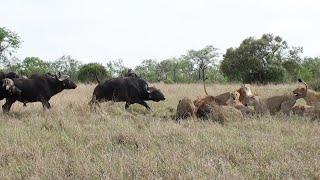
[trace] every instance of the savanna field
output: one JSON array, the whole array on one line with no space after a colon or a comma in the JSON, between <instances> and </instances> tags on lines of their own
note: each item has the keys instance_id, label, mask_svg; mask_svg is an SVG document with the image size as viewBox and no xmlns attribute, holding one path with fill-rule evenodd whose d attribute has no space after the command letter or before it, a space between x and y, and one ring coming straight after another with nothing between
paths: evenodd
<instances>
[{"instance_id":1,"label":"savanna field","mask_svg":"<svg viewBox=\"0 0 320 180\"><path fill-rule=\"evenodd\" d=\"M178 123L172 120L178 101L184 97L189 97L193 99L204 94L202 84L179 84L175 85L155 84L166 95L166 100L158 103L149 102L152 112L146 111L142 105L132 105L128 111L124 111L124 103L102 103L101 108L94 112L90 111L88 103L91 98L94 85L80 85L74 90L66 90L51 99L52 110L43 111L41 103L31 103L24 107L19 103L15 103L8 115L0 114L0 179L150 179L258 179L320 179L320 126L319 122L296 116L289 117L281 114L261 117L249 116L242 121L235 120L223 125L216 122L206 121L189 120ZM286 85L253 86L252 90L263 97L288 93L295 89L298 84ZM216 95L239 88L241 84L219 85L207 85L209 94ZM297 103L304 103L302 99Z\"/></svg>"}]
</instances>

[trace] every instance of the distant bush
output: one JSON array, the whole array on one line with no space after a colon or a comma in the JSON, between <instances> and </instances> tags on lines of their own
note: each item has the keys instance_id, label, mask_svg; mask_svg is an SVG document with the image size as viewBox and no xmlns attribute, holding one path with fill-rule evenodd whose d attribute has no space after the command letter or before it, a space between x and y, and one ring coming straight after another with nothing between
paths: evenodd
<instances>
[{"instance_id":1,"label":"distant bush","mask_svg":"<svg viewBox=\"0 0 320 180\"><path fill-rule=\"evenodd\" d=\"M316 91L320 91L320 79L313 79L312 81L308 82L309 85L312 89Z\"/></svg>"},{"instance_id":2,"label":"distant bush","mask_svg":"<svg viewBox=\"0 0 320 180\"><path fill-rule=\"evenodd\" d=\"M264 83L270 82L273 83L281 83L285 82L286 78L286 69L280 66L270 65L269 65L265 72Z\"/></svg>"},{"instance_id":3,"label":"distant bush","mask_svg":"<svg viewBox=\"0 0 320 180\"><path fill-rule=\"evenodd\" d=\"M22 62L19 68L21 68L16 70L21 74L29 77L30 76L33 74L38 73L42 74L50 71L49 67L49 63L44 61L41 59L37 57L26 57Z\"/></svg>"},{"instance_id":4,"label":"distant bush","mask_svg":"<svg viewBox=\"0 0 320 180\"><path fill-rule=\"evenodd\" d=\"M174 81L170 79L168 79L164 80L164 83L167 84L173 84L174 82Z\"/></svg>"},{"instance_id":5,"label":"distant bush","mask_svg":"<svg viewBox=\"0 0 320 180\"><path fill-rule=\"evenodd\" d=\"M107 72L104 66L100 64L96 63L91 63L84 65L80 68L78 76L79 81L87 83L92 82L96 82L96 75L100 81L105 78L107 76Z\"/></svg>"}]
</instances>

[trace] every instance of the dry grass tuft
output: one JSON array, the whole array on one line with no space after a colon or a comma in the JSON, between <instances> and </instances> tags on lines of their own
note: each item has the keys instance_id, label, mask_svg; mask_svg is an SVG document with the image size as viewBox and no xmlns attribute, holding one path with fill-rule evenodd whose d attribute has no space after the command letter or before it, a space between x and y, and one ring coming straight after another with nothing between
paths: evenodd
<instances>
[{"instance_id":1,"label":"dry grass tuft","mask_svg":"<svg viewBox=\"0 0 320 180\"><path fill-rule=\"evenodd\" d=\"M149 102L153 111L149 112L139 105L133 105L128 112L124 110L124 103L103 103L97 111L91 113L88 103L91 97L94 86L90 85L79 85L76 90L65 91L51 99L52 109L44 112L40 103L28 104L26 108L17 102L9 115L0 115L0 179L129 179L246 179L320 179L320 127L319 122L296 116L289 117L279 114L275 116L257 116L247 117L240 121L234 116L230 122L223 125L216 122L191 120L183 121L178 123L170 118L174 115L178 100L187 97L193 99L204 94L202 85L192 84L167 85L163 84L155 85L162 90L166 96L167 101L158 103ZM294 89L297 85L268 85L266 86L253 86L253 90L263 97L287 93ZM238 89L239 83L230 85L214 85L208 86L209 94L215 95L232 90Z\"/></svg>"}]
</instances>

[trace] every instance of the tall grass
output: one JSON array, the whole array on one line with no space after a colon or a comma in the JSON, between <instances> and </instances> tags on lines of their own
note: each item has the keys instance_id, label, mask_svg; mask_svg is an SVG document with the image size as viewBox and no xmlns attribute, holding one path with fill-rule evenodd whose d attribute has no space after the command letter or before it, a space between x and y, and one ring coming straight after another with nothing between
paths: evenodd
<instances>
[{"instance_id":1,"label":"tall grass","mask_svg":"<svg viewBox=\"0 0 320 180\"><path fill-rule=\"evenodd\" d=\"M254 179L260 178L265 179L320 179L320 126L318 122L312 122L305 118L294 116L288 117L281 114L269 117L249 117L242 121L231 122L225 125L208 121L194 121L190 120L177 123L170 118L174 113L178 100L185 96L193 98L204 94L202 85L192 84L170 85L156 84L166 95L166 101L157 103L149 102L153 111L149 112L139 105L133 105L128 112L124 110L124 103L103 103L97 112L91 112L87 104L91 97L94 86L90 85L79 85L76 90L65 91L55 96L51 100L52 109L44 112L40 103L29 104L24 108L21 103L15 103L9 115L0 115L0 179L150 179L158 178L173 179L241 179L245 178ZM297 85L270 85L253 87L253 91L264 97L289 92ZM239 88L238 84L232 85L214 85L208 86L209 93L214 95Z\"/></svg>"}]
</instances>

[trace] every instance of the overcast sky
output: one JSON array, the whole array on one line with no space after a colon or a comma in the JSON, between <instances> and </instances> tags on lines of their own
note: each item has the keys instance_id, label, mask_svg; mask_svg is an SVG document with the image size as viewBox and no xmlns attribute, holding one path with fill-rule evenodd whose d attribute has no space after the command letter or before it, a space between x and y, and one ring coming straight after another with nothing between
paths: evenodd
<instances>
[{"instance_id":1,"label":"overcast sky","mask_svg":"<svg viewBox=\"0 0 320 180\"><path fill-rule=\"evenodd\" d=\"M304 46L304 56L320 56L320 0L314 0L181 0L50 0L1 0L0 9L0 26L8 28L18 33L23 41L22 46L18 51L17 56L21 58L28 56L37 56L46 60L54 60L63 55L69 55L85 63L90 62L100 62L104 63L108 60L122 58L127 66L133 66L138 64L144 59L154 58L159 60L172 57L178 57L190 49L200 49L208 45L212 45L220 49L220 53L225 53L226 48L238 46L242 40L250 36L260 37L264 33L271 33L282 36L291 46Z\"/></svg>"}]
</instances>

